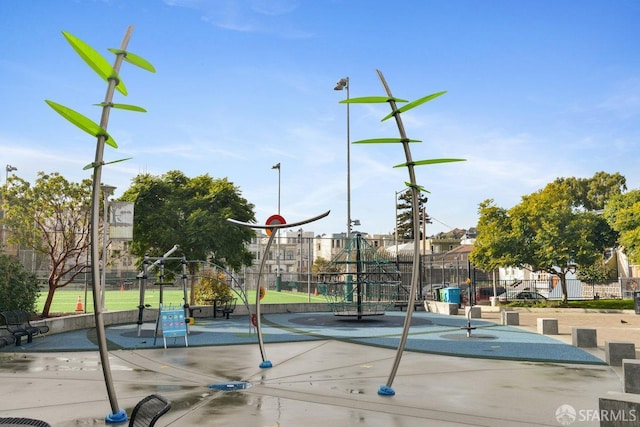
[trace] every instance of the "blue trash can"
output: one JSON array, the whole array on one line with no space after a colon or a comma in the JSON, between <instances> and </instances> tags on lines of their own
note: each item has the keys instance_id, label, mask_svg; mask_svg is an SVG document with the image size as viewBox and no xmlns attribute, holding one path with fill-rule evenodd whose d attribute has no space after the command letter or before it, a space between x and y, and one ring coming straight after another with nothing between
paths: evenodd
<instances>
[{"instance_id":1,"label":"blue trash can","mask_svg":"<svg viewBox=\"0 0 640 427\"><path fill-rule=\"evenodd\" d=\"M442 291L443 297L443 301L451 303L460 304L460 289L456 287L449 287L447 288L443 288Z\"/></svg>"}]
</instances>

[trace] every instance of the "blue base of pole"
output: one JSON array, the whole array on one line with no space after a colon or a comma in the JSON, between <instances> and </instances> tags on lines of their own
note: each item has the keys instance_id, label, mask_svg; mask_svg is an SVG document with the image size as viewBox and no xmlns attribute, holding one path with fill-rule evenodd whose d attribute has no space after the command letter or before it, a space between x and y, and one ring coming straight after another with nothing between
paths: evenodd
<instances>
[{"instance_id":1,"label":"blue base of pole","mask_svg":"<svg viewBox=\"0 0 640 427\"><path fill-rule=\"evenodd\" d=\"M273 366L271 361L267 360L265 360L260 364L260 368L271 368Z\"/></svg>"},{"instance_id":2,"label":"blue base of pole","mask_svg":"<svg viewBox=\"0 0 640 427\"><path fill-rule=\"evenodd\" d=\"M385 385L382 385L378 390L378 395L387 396L391 396L395 395L395 391L392 388Z\"/></svg>"},{"instance_id":3,"label":"blue base of pole","mask_svg":"<svg viewBox=\"0 0 640 427\"><path fill-rule=\"evenodd\" d=\"M127 414L125 410L121 409L116 413L111 413L105 417L105 422L109 424L110 423L119 423L124 422L128 420L128 418Z\"/></svg>"}]
</instances>

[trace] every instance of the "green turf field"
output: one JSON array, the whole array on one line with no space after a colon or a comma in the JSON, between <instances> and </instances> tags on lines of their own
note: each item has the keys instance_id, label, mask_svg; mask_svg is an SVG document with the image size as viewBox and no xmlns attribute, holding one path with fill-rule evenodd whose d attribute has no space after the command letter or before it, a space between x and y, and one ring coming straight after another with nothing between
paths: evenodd
<instances>
[{"instance_id":1,"label":"green turf field","mask_svg":"<svg viewBox=\"0 0 640 427\"><path fill-rule=\"evenodd\" d=\"M73 290L61 289L55 292L50 314L75 312L79 297L84 312L93 312L93 294L90 290L85 294L84 290ZM137 309L139 302L139 290L114 290L105 292L105 306L107 310L116 311ZM273 291L267 291L261 303L265 304L288 303L303 303L308 302L321 303L327 301L324 297L295 292L283 291L279 292ZM181 306L183 302L183 291L178 289L165 289L163 293L163 305L169 304ZM160 293L158 289L145 290L145 304L149 304L153 308L159 307ZM42 312L47 293L41 293L36 303L36 312ZM255 290L251 290L248 296L249 303L255 303ZM243 303L239 299L238 304Z\"/></svg>"}]
</instances>

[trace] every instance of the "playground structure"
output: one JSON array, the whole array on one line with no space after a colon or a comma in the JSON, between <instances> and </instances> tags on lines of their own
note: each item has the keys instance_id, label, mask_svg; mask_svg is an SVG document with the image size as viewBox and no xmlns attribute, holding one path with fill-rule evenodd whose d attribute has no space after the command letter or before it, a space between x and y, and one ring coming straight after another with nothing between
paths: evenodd
<instances>
[{"instance_id":1,"label":"playground structure","mask_svg":"<svg viewBox=\"0 0 640 427\"><path fill-rule=\"evenodd\" d=\"M330 271L319 274L318 287L318 292L326 298L329 306L335 316L350 316L355 317L359 320L364 316L375 316L384 315L386 311L390 309L397 300L401 284L400 273L395 264L379 255L376 249L363 238L360 233L355 233L347 242L342 251L331 260Z\"/></svg>"},{"instance_id":2,"label":"playground structure","mask_svg":"<svg viewBox=\"0 0 640 427\"><path fill-rule=\"evenodd\" d=\"M188 292L189 284L189 278L195 279L202 276L190 276L188 273L188 264L201 264L197 270L201 274L211 271L223 274L227 285L241 300L250 314L251 313L245 288L241 285L231 273L219 266L206 261L188 261L184 255L180 257L170 257L180 246L175 245L161 257L153 257L145 256L143 260L143 271L136 276L139 282L138 329L138 336L140 336L142 331L144 309L151 305L145 303L145 292L149 287L148 281L151 270L157 267L159 271L157 276L158 280L152 284L158 287L159 291L159 307L158 314L155 325L154 340L154 346L158 335L158 330L161 324L161 317L164 303L163 290L166 286L174 287L177 285L182 288L183 296L183 302L182 306L184 319L189 319L192 313L190 309ZM165 281L165 267L166 261L180 261L180 274L173 272L177 279L173 281ZM188 323L185 330L188 335Z\"/></svg>"}]
</instances>

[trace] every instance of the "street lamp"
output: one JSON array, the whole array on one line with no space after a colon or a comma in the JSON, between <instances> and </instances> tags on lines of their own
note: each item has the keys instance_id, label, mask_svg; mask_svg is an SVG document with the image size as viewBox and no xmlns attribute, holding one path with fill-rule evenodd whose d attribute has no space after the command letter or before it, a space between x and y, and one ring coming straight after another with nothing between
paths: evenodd
<instances>
[{"instance_id":1,"label":"street lamp","mask_svg":"<svg viewBox=\"0 0 640 427\"><path fill-rule=\"evenodd\" d=\"M101 296L100 294L102 311L105 311L106 276L107 255L108 235L108 208L109 204L108 199L115 191L116 187L103 184L102 183L101 188L103 195L103 231L102 264Z\"/></svg>"},{"instance_id":2,"label":"street lamp","mask_svg":"<svg viewBox=\"0 0 640 427\"><path fill-rule=\"evenodd\" d=\"M346 90L346 96L347 102L346 106L347 130L347 237L347 241L349 241L352 227L351 215L350 184L350 116L349 101L350 97L349 92L349 76L341 79L335 85L334 90L340 91L344 89Z\"/></svg>"},{"instance_id":3,"label":"street lamp","mask_svg":"<svg viewBox=\"0 0 640 427\"><path fill-rule=\"evenodd\" d=\"M9 173L13 171L17 171L18 169L15 167L9 164L7 164L5 170L6 170L5 179L5 183L7 182Z\"/></svg>"},{"instance_id":4,"label":"street lamp","mask_svg":"<svg viewBox=\"0 0 640 427\"><path fill-rule=\"evenodd\" d=\"M275 233L277 233L276 250L277 251L276 258L276 291L280 293L281 287L280 259L280 242L279 229L275 229ZM278 193L277 212L280 216L280 210L281 188L281 165L282 164L278 163L271 168L273 169L277 169L278 173Z\"/></svg>"}]
</instances>

